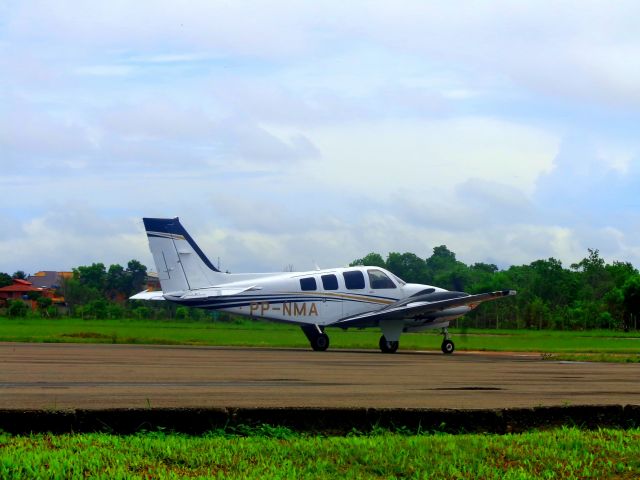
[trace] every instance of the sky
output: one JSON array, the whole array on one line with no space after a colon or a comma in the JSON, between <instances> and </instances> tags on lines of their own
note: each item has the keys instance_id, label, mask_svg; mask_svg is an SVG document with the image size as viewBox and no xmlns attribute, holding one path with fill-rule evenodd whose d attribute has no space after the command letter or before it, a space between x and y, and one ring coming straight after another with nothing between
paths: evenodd
<instances>
[{"instance_id":1,"label":"sky","mask_svg":"<svg viewBox=\"0 0 640 480\"><path fill-rule=\"evenodd\" d=\"M631 1L330 1L76 1L0 1L0 271L66 270L95 262L124 264L135 257L154 270L141 217L178 217L213 262L232 272L299 270L342 266L369 253L412 252L427 258L435 246L446 244L464 263L489 262L504 268L554 256L566 266L587 256L587 248L597 249L607 261L628 261L640 266L640 3Z\"/></svg>"}]
</instances>

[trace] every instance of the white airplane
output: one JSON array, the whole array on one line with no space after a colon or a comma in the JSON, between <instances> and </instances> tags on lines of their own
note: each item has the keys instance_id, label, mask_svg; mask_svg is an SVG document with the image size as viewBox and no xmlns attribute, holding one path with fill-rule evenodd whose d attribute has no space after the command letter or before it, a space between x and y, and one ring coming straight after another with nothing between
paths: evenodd
<instances>
[{"instance_id":1,"label":"white airplane","mask_svg":"<svg viewBox=\"0 0 640 480\"><path fill-rule=\"evenodd\" d=\"M401 333L422 331L430 329L442 329L443 341L441 347L444 354L452 354L455 348L447 329L451 321L469 312L483 302L517 294L513 289L472 295L427 285L407 283L383 268L362 266L311 271L246 274L223 273L212 264L177 219L144 218L143 220L161 285L163 291L143 291L129 298L136 300L166 300L185 306L228 312L234 314L299 325L315 351L325 351L329 346L329 338L325 331L325 327L354 328L379 327L383 332L378 345L383 353L397 352Z\"/></svg>"}]
</instances>

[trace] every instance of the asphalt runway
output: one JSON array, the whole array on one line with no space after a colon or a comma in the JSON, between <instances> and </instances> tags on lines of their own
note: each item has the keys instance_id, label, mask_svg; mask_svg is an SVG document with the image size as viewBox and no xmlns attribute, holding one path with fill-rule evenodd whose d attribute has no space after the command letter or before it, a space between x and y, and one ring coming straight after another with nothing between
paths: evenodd
<instances>
[{"instance_id":1,"label":"asphalt runway","mask_svg":"<svg viewBox=\"0 0 640 480\"><path fill-rule=\"evenodd\" d=\"M393 355L370 351L341 351L314 352L309 350L80 344L46 344L0 343L0 409L77 409L187 407L209 408L228 407L317 407L430 408L473 409L581 405L640 405L640 364L625 364L542 361L539 354L466 353L457 352L449 356L434 352L399 352Z\"/></svg>"}]
</instances>

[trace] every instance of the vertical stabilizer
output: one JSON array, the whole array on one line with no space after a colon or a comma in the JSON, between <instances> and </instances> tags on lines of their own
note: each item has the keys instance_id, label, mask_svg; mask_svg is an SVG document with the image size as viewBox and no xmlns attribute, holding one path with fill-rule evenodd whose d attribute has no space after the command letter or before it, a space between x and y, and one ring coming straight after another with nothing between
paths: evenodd
<instances>
[{"instance_id":1,"label":"vertical stabilizer","mask_svg":"<svg viewBox=\"0 0 640 480\"><path fill-rule=\"evenodd\" d=\"M172 219L143 218L145 228L163 292L167 293L185 291L203 288L224 282L225 274L220 272L209 260L181 224L177 217Z\"/></svg>"}]
</instances>

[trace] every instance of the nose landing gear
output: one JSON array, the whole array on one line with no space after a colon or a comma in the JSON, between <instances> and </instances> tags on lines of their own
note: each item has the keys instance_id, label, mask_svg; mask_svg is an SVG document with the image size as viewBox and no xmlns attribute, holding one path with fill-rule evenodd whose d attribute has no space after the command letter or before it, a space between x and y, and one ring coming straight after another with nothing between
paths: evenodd
<instances>
[{"instance_id":1,"label":"nose landing gear","mask_svg":"<svg viewBox=\"0 0 640 480\"><path fill-rule=\"evenodd\" d=\"M379 346L382 353L395 353L398 349L399 345L399 341L387 341L386 337L383 334L380 338L379 342Z\"/></svg>"},{"instance_id":2,"label":"nose landing gear","mask_svg":"<svg viewBox=\"0 0 640 480\"><path fill-rule=\"evenodd\" d=\"M441 346L442 352L445 354L451 354L454 352L455 348L454 342L450 339L450 336L447 328L446 327L442 329L442 333L444 338L442 343Z\"/></svg>"}]
</instances>

